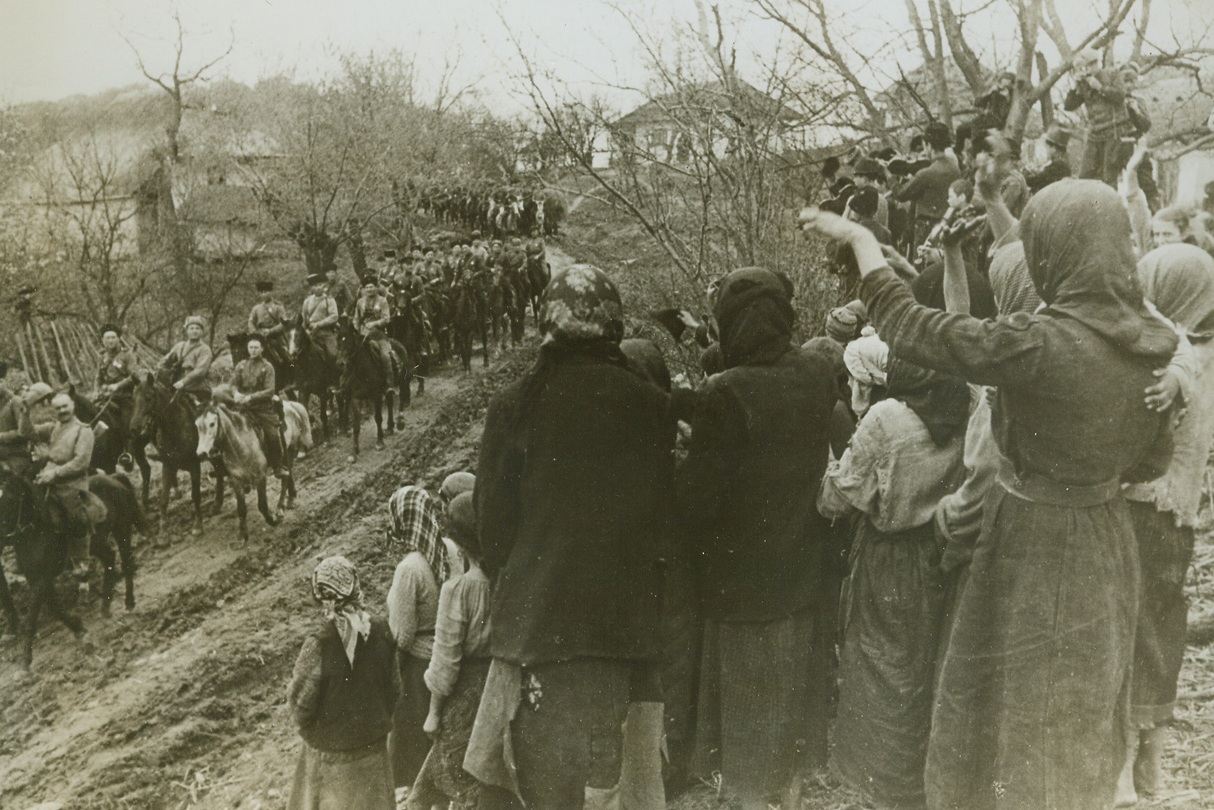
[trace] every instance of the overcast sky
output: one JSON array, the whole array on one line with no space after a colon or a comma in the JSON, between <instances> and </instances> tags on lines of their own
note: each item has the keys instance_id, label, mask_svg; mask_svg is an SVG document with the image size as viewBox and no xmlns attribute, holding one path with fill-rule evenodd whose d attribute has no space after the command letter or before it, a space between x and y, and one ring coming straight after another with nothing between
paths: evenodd
<instances>
[{"instance_id":1,"label":"overcast sky","mask_svg":"<svg viewBox=\"0 0 1214 810\"><path fill-rule=\"evenodd\" d=\"M622 15L599 0L182 0L176 4L187 29L186 60L189 64L222 53L232 39L235 46L217 73L248 83L287 71L305 80L332 73L337 52L383 52L395 47L417 55L422 66L441 65L446 54L458 53L464 80L487 78L483 83L485 102L498 109L508 106L500 77L514 64L513 47L496 10L500 7L536 62L590 85L596 77L631 85L643 81L643 58ZM171 65L172 3L168 0L0 0L0 100L12 103L85 94L142 81L126 36L157 69ZM917 61L910 48L889 48L887 39L906 29L905 0L859 0L842 4L858 27L846 41L862 52L876 52L886 59L895 57L909 70ZM695 16L695 0L614 0L656 37L688 26ZM744 0L718 0L727 18L738 21L740 63L766 55L782 45L776 31L750 14ZM1214 0L1155 0L1152 30L1163 38L1169 26L1184 30L1214 17ZM974 45L996 61L1010 54L1012 26L987 19ZM1103 8L1106 0L1057 0L1073 33L1078 33L1093 4ZM962 8L978 6L980 0L954 0ZM994 15L1006 4L996 0Z\"/></svg>"}]
</instances>

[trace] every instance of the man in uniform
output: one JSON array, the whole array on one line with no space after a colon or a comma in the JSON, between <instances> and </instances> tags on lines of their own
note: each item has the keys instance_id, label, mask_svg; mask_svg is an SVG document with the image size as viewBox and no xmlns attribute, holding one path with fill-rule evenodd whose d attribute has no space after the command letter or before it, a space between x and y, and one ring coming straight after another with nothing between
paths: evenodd
<instances>
[{"instance_id":1,"label":"man in uniform","mask_svg":"<svg viewBox=\"0 0 1214 810\"><path fill-rule=\"evenodd\" d=\"M338 358L336 328L341 312L338 303L328 291L328 285L323 275L313 274L306 279L313 292L304 300L301 311L301 319L304 328L312 340L320 349L326 361L332 368L336 367Z\"/></svg>"},{"instance_id":2,"label":"man in uniform","mask_svg":"<svg viewBox=\"0 0 1214 810\"><path fill-rule=\"evenodd\" d=\"M29 408L38 406L53 395L53 389L45 383L37 382L32 385L20 387L0 411L0 461L10 472L28 480L32 466L28 437L29 431L22 429L22 417L27 415Z\"/></svg>"},{"instance_id":3,"label":"man in uniform","mask_svg":"<svg viewBox=\"0 0 1214 810\"><path fill-rule=\"evenodd\" d=\"M119 431L122 447L126 447L133 408L133 391L139 366L133 352L123 346L121 340L121 328L114 324L104 324L101 328L103 350L96 375L94 398L101 408L100 418L110 430Z\"/></svg>"},{"instance_id":4,"label":"man in uniform","mask_svg":"<svg viewBox=\"0 0 1214 810\"><path fill-rule=\"evenodd\" d=\"M201 316L193 315L187 317L185 321L186 340L176 343L159 365L159 371L170 373L173 389L188 394L187 401L196 407L209 400L208 374L213 357L210 347L202 340L205 324Z\"/></svg>"},{"instance_id":5,"label":"man in uniform","mask_svg":"<svg viewBox=\"0 0 1214 810\"><path fill-rule=\"evenodd\" d=\"M247 343L249 357L235 366L232 381L235 390L234 401L246 415L259 436L272 474L281 479L284 475L283 466L285 451L281 428L281 405L273 399L276 390L274 368L263 356L263 345L260 338L251 337Z\"/></svg>"},{"instance_id":6,"label":"man in uniform","mask_svg":"<svg viewBox=\"0 0 1214 810\"><path fill-rule=\"evenodd\" d=\"M23 427L29 440L36 442L34 454L37 459L47 461L34 480L35 485L48 487L50 494L61 510L60 528L70 539L69 556L76 579L86 579L89 573L90 549L94 523L104 519L104 506L88 491L88 472L94 441L93 430L75 417L73 399L65 392L50 397L54 420L34 422L32 412ZM36 395L45 401L40 388Z\"/></svg>"},{"instance_id":7,"label":"man in uniform","mask_svg":"<svg viewBox=\"0 0 1214 810\"><path fill-rule=\"evenodd\" d=\"M274 282L262 279L254 284L261 300L251 310L248 320L248 332L260 336L267 358L282 362L286 357L286 352L283 344L287 314L284 306L273 298Z\"/></svg>"},{"instance_id":8,"label":"man in uniform","mask_svg":"<svg viewBox=\"0 0 1214 810\"><path fill-rule=\"evenodd\" d=\"M372 343L380 357L383 368L391 380L396 378L391 345L385 332L391 316L391 309L388 300L381 294L378 286L372 281L367 281L362 288L362 296L354 308L353 325L365 342Z\"/></svg>"}]
</instances>

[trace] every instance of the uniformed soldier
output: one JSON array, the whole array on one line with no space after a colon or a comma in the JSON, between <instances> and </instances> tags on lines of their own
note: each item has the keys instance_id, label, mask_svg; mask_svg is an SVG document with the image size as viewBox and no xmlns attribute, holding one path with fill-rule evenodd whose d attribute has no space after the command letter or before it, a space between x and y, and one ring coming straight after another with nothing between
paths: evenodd
<instances>
[{"instance_id":1,"label":"uniformed soldier","mask_svg":"<svg viewBox=\"0 0 1214 810\"><path fill-rule=\"evenodd\" d=\"M287 318L285 307L273 297L274 283L268 280L262 280L255 283L260 300L251 310L248 320L248 332L260 336L267 359L284 360L287 355L283 344Z\"/></svg>"},{"instance_id":2,"label":"uniformed soldier","mask_svg":"<svg viewBox=\"0 0 1214 810\"><path fill-rule=\"evenodd\" d=\"M133 390L138 372L138 362L133 352L123 346L121 339L121 328L114 324L104 324L101 328L103 350L96 374L94 398L102 408L100 418L111 429L125 431L129 425L133 409Z\"/></svg>"},{"instance_id":3,"label":"uniformed soldier","mask_svg":"<svg viewBox=\"0 0 1214 810\"><path fill-rule=\"evenodd\" d=\"M186 318L185 323L186 340L177 342L162 360L158 368L171 374L173 388L189 395L187 400L196 406L209 400L208 374L213 357L210 347L202 340L205 324L201 316L191 315Z\"/></svg>"},{"instance_id":4,"label":"uniformed soldier","mask_svg":"<svg viewBox=\"0 0 1214 810\"><path fill-rule=\"evenodd\" d=\"M11 472L28 480L32 465L29 441L29 429L23 429L22 417L27 415L28 409L44 402L53 395L53 389L45 383L38 382L28 386L21 386L0 411L0 462Z\"/></svg>"},{"instance_id":5,"label":"uniformed soldier","mask_svg":"<svg viewBox=\"0 0 1214 810\"><path fill-rule=\"evenodd\" d=\"M323 275L313 274L306 279L312 291L304 301L301 311L301 319L304 327L314 343L318 346L329 365L335 368L338 359L336 329L340 314L339 304L328 291L328 285Z\"/></svg>"},{"instance_id":6,"label":"uniformed soldier","mask_svg":"<svg viewBox=\"0 0 1214 810\"><path fill-rule=\"evenodd\" d=\"M264 345L259 337L251 337L247 343L249 357L236 365L231 382L236 390L234 401L246 415L259 436L272 474L280 478L284 477L283 464L285 452L281 428L281 404L274 399L276 389L274 368L263 356Z\"/></svg>"},{"instance_id":7,"label":"uniformed soldier","mask_svg":"<svg viewBox=\"0 0 1214 810\"><path fill-rule=\"evenodd\" d=\"M379 286L372 281L367 281L362 288L362 296L355 306L353 324L357 332L367 341L374 345L379 355L385 371L391 379L395 377L391 345L385 331L391 316L391 309L387 298L382 295Z\"/></svg>"},{"instance_id":8,"label":"uniformed soldier","mask_svg":"<svg viewBox=\"0 0 1214 810\"><path fill-rule=\"evenodd\" d=\"M86 579L89 573L90 551L94 520L104 519L104 506L97 513L96 500L88 491L88 473L95 437L91 428L75 417L73 399L67 393L59 393L50 398L53 419L46 421L37 420L36 412L27 412L29 424L23 426L30 440L35 442L34 458L46 462L33 481L36 485L48 487L50 494L61 509L61 528L70 540L69 555L74 573L78 579ZM45 396L39 388L40 401L45 401ZM90 514L90 504L95 510Z\"/></svg>"}]
</instances>

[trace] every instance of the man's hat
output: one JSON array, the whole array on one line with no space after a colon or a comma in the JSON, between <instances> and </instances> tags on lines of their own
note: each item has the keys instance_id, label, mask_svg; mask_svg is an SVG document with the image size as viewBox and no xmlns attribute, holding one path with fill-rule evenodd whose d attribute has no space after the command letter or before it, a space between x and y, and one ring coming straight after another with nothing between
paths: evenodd
<instances>
[{"instance_id":1,"label":"man's hat","mask_svg":"<svg viewBox=\"0 0 1214 810\"><path fill-rule=\"evenodd\" d=\"M863 157L856 161L853 170L853 175L859 177L865 177L877 180L884 181L886 177L885 170L878 161L870 157Z\"/></svg>"},{"instance_id":2,"label":"man's hat","mask_svg":"<svg viewBox=\"0 0 1214 810\"><path fill-rule=\"evenodd\" d=\"M205 321L200 315L191 315L186 317L183 328L187 328L192 325L196 325L205 330Z\"/></svg>"},{"instance_id":3,"label":"man's hat","mask_svg":"<svg viewBox=\"0 0 1214 810\"><path fill-rule=\"evenodd\" d=\"M54 390L47 384L43 382L35 382L26 391L23 396L24 403L28 406L34 405L50 397L54 394Z\"/></svg>"},{"instance_id":4,"label":"man's hat","mask_svg":"<svg viewBox=\"0 0 1214 810\"><path fill-rule=\"evenodd\" d=\"M306 281L308 285L324 284L327 281L324 275L318 273L308 274Z\"/></svg>"},{"instance_id":5,"label":"man's hat","mask_svg":"<svg viewBox=\"0 0 1214 810\"><path fill-rule=\"evenodd\" d=\"M123 335L121 327L113 323L104 323L100 328L100 334L103 336L109 332L113 332L119 336Z\"/></svg>"},{"instance_id":6,"label":"man's hat","mask_svg":"<svg viewBox=\"0 0 1214 810\"><path fill-rule=\"evenodd\" d=\"M1052 125L1047 132L1045 138L1045 142L1064 150L1067 149L1071 135L1069 131L1058 125Z\"/></svg>"},{"instance_id":7,"label":"man's hat","mask_svg":"<svg viewBox=\"0 0 1214 810\"><path fill-rule=\"evenodd\" d=\"M269 292L274 289L274 285L273 281L267 280L260 280L255 283L255 288L257 292Z\"/></svg>"}]
</instances>

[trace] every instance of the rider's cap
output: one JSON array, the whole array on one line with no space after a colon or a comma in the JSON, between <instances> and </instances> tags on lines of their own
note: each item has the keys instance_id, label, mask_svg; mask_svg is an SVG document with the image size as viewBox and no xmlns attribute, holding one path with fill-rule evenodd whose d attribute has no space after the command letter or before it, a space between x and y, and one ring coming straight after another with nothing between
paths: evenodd
<instances>
[{"instance_id":1,"label":"rider's cap","mask_svg":"<svg viewBox=\"0 0 1214 810\"><path fill-rule=\"evenodd\" d=\"M100 328L100 333L103 337L106 333L112 332L121 337L122 331L121 327L113 323L105 323Z\"/></svg>"},{"instance_id":2,"label":"rider's cap","mask_svg":"<svg viewBox=\"0 0 1214 810\"><path fill-rule=\"evenodd\" d=\"M54 394L54 390L46 382L35 382L26 391L23 397L24 401L27 406L31 406L40 402L50 397Z\"/></svg>"},{"instance_id":3,"label":"rider's cap","mask_svg":"<svg viewBox=\"0 0 1214 810\"><path fill-rule=\"evenodd\" d=\"M205 321L200 315L191 315L186 317L184 324L184 328L187 328L192 325L196 325L205 330Z\"/></svg>"},{"instance_id":4,"label":"rider's cap","mask_svg":"<svg viewBox=\"0 0 1214 810\"><path fill-rule=\"evenodd\" d=\"M310 285L322 284L326 283L326 279L324 275L316 273L307 275L306 282Z\"/></svg>"},{"instance_id":5,"label":"rider's cap","mask_svg":"<svg viewBox=\"0 0 1214 810\"><path fill-rule=\"evenodd\" d=\"M255 283L255 288L257 292L269 292L274 290L274 282L269 280L261 280L256 282Z\"/></svg>"}]
</instances>

